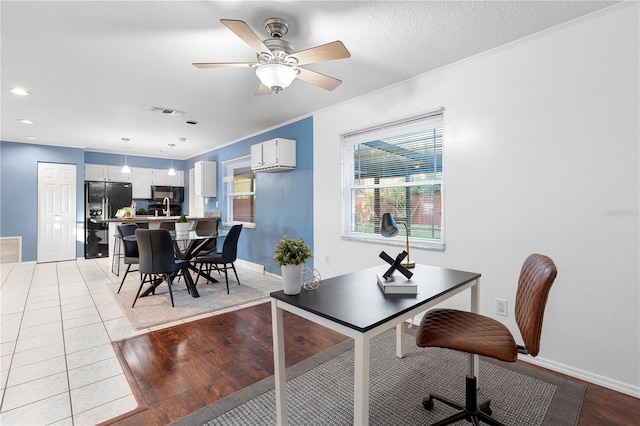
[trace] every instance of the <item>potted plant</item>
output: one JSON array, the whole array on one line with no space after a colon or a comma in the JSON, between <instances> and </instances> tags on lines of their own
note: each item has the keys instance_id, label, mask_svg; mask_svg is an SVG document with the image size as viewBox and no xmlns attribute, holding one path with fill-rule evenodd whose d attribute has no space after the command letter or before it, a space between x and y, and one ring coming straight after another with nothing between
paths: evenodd
<instances>
[{"instance_id":1,"label":"potted plant","mask_svg":"<svg viewBox=\"0 0 640 426\"><path fill-rule=\"evenodd\" d=\"M175 228L176 232L188 232L190 227L190 224L189 224L185 215L180 215L180 217L176 220L175 224Z\"/></svg>"},{"instance_id":2,"label":"potted plant","mask_svg":"<svg viewBox=\"0 0 640 426\"><path fill-rule=\"evenodd\" d=\"M282 270L283 284L284 293L288 295L295 295L300 293L301 289L301 283L303 264L312 257L310 249L301 236L298 240L291 239L285 234L278 243L274 252L273 259L277 261Z\"/></svg>"}]
</instances>

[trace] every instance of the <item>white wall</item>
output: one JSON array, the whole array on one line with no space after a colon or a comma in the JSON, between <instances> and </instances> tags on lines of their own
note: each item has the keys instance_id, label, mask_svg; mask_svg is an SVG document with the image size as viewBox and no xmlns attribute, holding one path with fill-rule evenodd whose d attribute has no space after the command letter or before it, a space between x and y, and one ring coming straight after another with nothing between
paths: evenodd
<instances>
[{"instance_id":1,"label":"white wall","mask_svg":"<svg viewBox=\"0 0 640 426\"><path fill-rule=\"evenodd\" d=\"M512 312L519 269L526 255L537 251L555 260L559 270L547 307L540 355L534 363L640 397L639 198L639 8L637 2L615 7L428 74L321 111L314 115L315 266L324 278L379 264L378 254L385 246L341 240L341 161L340 134L438 108L445 107L445 203L446 249L444 253L412 249L412 258L418 262L482 273L480 292L480 312L494 317L496 296L509 299L509 318L495 317L505 322L520 342ZM468 295L452 304L468 306Z\"/></svg>"}]
</instances>

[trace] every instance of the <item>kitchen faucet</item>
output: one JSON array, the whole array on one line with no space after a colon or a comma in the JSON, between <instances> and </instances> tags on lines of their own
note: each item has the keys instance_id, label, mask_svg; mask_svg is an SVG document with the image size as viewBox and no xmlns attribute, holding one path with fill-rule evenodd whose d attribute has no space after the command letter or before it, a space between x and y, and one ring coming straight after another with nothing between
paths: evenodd
<instances>
[{"instance_id":1,"label":"kitchen faucet","mask_svg":"<svg viewBox=\"0 0 640 426\"><path fill-rule=\"evenodd\" d=\"M168 197L164 197L163 202L163 207L164 207L166 203L166 209L163 208L163 212L168 218L170 215L170 202Z\"/></svg>"}]
</instances>

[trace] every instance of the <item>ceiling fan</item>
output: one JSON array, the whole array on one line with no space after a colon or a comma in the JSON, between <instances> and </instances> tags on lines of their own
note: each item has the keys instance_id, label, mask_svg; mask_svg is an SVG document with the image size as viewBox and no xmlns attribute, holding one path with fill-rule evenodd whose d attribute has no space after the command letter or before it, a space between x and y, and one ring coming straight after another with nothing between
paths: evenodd
<instances>
[{"instance_id":1,"label":"ceiling fan","mask_svg":"<svg viewBox=\"0 0 640 426\"><path fill-rule=\"evenodd\" d=\"M288 26L285 20L278 18L270 18L264 21L264 27L271 37L270 39L262 40L257 35L245 22L238 20L221 19L220 22L228 28L247 44L257 52L257 62L207 63L192 63L196 68L217 68L248 67L255 68L255 72L261 83L255 94L262 95L279 92L290 85L296 78L327 90L332 90L341 84L341 80L301 67L303 65L351 57L349 52L341 41L336 41L297 52L292 44L282 39L288 32Z\"/></svg>"}]
</instances>

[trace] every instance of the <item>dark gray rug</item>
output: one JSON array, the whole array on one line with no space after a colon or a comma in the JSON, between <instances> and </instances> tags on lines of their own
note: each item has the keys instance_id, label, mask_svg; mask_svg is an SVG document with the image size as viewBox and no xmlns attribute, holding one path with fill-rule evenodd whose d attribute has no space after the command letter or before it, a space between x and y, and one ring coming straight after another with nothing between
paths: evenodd
<instances>
[{"instance_id":1,"label":"dark gray rug","mask_svg":"<svg viewBox=\"0 0 640 426\"><path fill-rule=\"evenodd\" d=\"M431 412L422 409L422 398L430 391L445 395L459 401L464 401L464 380L468 367L467 355L448 350L416 347L413 335L406 333L404 339L406 355L401 359L395 357L395 341L394 330L390 330L373 339L371 344L370 389L370 425L427 425L446 417L455 411L437 401ZM490 398L494 417L507 425L525 426L530 425L577 425L584 393L584 386L520 365L481 358L479 400ZM347 425L353 423L353 343L350 339L329 350L287 369L287 393L289 408L289 422L293 425ZM223 399L177 421L173 425L276 425L274 379L270 377Z\"/></svg>"}]
</instances>

